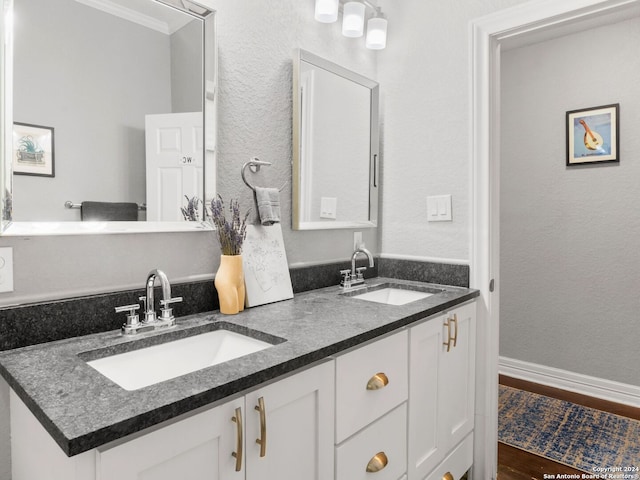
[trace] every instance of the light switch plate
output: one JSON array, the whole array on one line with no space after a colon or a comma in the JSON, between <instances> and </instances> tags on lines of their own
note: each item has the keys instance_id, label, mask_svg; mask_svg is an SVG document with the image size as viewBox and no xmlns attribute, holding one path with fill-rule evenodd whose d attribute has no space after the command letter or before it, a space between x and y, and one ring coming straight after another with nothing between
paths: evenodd
<instances>
[{"instance_id":1,"label":"light switch plate","mask_svg":"<svg viewBox=\"0 0 640 480\"><path fill-rule=\"evenodd\" d=\"M332 219L336 219L337 215L337 198L333 197L321 197L320 208L320 218Z\"/></svg>"},{"instance_id":2,"label":"light switch plate","mask_svg":"<svg viewBox=\"0 0 640 480\"><path fill-rule=\"evenodd\" d=\"M438 196L431 196L427 197L427 219L429 222L444 221L452 221L452 206L451 195L440 195Z\"/></svg>"},{"instance_id":3,"label":"light switch plate","mask_svg":"<svg viewBox=\"0 0 640 480\"><path fill-rule=\"evenodd\" d=\"M0 292L4 293L7 292L13 292L14 288L13 283L13 251L12 247L0 247Z\"/></svg>"}]
</instances>

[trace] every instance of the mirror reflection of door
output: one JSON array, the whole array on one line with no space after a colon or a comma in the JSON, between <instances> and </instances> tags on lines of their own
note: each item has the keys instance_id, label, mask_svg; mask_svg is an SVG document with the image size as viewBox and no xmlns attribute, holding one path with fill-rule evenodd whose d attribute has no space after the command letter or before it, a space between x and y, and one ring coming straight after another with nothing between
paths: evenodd
<instances>
[{"instance_id":1,"label":"mirror reflection of door","mask_svg":"<svg viewBox=\"0 0 640 480\"><path fill-rule=\"evenodd\" d=\"M81 219L79 208L64 208L67 202L77 206L85 201L147 203L146 184L145 115L203 111L204 47L204 19L152 0L115 0L118 8L102 10L102 2L69 0L15 0L13 121L55 128L55 177L13 174L13 220L17 222L75 222ZM170 199L163 199L167 220L182 221L183 194L203 196L203 185L172 191ZM199 181L202 182L202 152L197 160L200 165ZM148 221L162 218L147 215ZM169 209L168 201L176 202ZM200 132L200 151L203 146Z\"/></svg>"},{"instance_id":2,"label":"mirror reflection of door","mask_svg":"<svg viewBox=\"0 0 640 480\"><path fill-rule=\"evenodd\" d=\"M147 115L145 121L146 159L147 221L180 221L183 217L179 206L192 197L203 198L203 141L202 112Z\"/></svg>"}]
</instances>

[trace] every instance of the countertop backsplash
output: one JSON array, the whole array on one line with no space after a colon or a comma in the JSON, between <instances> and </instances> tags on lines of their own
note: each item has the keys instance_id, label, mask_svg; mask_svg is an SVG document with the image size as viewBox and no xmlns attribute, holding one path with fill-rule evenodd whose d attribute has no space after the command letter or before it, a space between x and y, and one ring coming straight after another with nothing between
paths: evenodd
<instances>
[{"instance_id":1,"label":"countertop backsplash","mask_svg":"<svg viewBox=\"0 0 640 480\"><path fill-rule=\"evenodd\" d=\"M138 298L144 294L144 288L140 289L23 305L8 307L0 309L0 351L101 332L119 329L124 321L124 315L114 313L115 306L139 303ZM376 258L375 267L365 270L365 279L378 276L464 287L469 287L469 266L387 258ZM174 305L174 313L178 317L218 310L218 298L212 280L171 285L173 294L184 298L183 302ZM341 270L350 268L350 261L294 267L290 271L294 292L298 293L339 284ZM156 293L158 299L162 292L158 286Z\"/></svg>"}]
</instances>

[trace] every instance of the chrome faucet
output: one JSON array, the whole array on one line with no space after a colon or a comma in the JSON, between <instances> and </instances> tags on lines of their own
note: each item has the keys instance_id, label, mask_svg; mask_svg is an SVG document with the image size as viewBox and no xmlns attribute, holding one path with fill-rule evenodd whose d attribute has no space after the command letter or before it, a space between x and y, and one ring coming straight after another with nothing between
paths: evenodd
<instances>
[{"instance_id":1,"label":"chrome faucet","mask_svg":"<svg viewBox=\"0 0 640 480\"><path fill-rule=\"evenodd\" d=\"M172 312L171 304L182 301L183 297L172 297L170 283L165 273L157 268L149 272L146 282L146 295L139 298L144 304L144 320L140 321L136 312L139 308L138 304L116 307L116 312L130 311L127 317L127 321L122 327L123 334L134 334L146 330L175 326L175 318ZM161 283L163 298L160 302L161 308L160 318L158 318L155 308L154 287L158 277Z\"/></svg>"},{"instance_id":2,"label":"chrome faucet","mask_svg":"<svg viewBox=\"0 0 640 480\"><path fill-rule=\"evenodd\" d=\"M154 287L156 278L160 279L164 301L171 298L171 290L170 283L166 275L162 270L154 269L148 274L146 282L146 296L140 298L140 300L144 302L145 306L145 316L144 323L151 323L157 321L157 315L155 309Z\"/></svg>"},{"instance_id":3,"label":"chrome faucet","mask_svg":"<svg viewBox=\"0 0 640 480\"><path fill-rule=\"evenodd\" d=\"M364 254L368 259L370 268L374 268L374 258L370 251L363 246L359 246L353 253L351 257L351 270L341 270L340 272L343 277L340 286L346 289L365 284L364 283L363 271L368 267L362 267L356 268L356 262L357 258L360 254Z\"/></svg>"}]
</instances>

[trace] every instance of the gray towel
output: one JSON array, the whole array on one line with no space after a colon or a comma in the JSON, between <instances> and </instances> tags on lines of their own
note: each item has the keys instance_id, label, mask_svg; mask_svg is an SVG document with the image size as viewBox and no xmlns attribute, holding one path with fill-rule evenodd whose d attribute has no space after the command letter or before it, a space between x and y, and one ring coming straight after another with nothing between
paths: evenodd
<instances>
[{"instance_id":1,"label":"gray towel","mask_svg":"<svg viewBox=\"0 0 640 480\"><path fill-rule=\"evenodd\" d=\"M255 187L255 193L261 225L270 225L280 222L280 211L279 190L276 188L271 188Z\"/></svg>"},{"instance_id":2,"label":"gray towel","mask_svg":"<svg viewBox=\"0 0 640 480\"><path fill-rule=\"evenodd\" d=\"M122 202L118 203L110 202L100 202L86 201L81 203L81 221L138 221L138 206L136 203Z\"/></svg>"}]
</instances>

